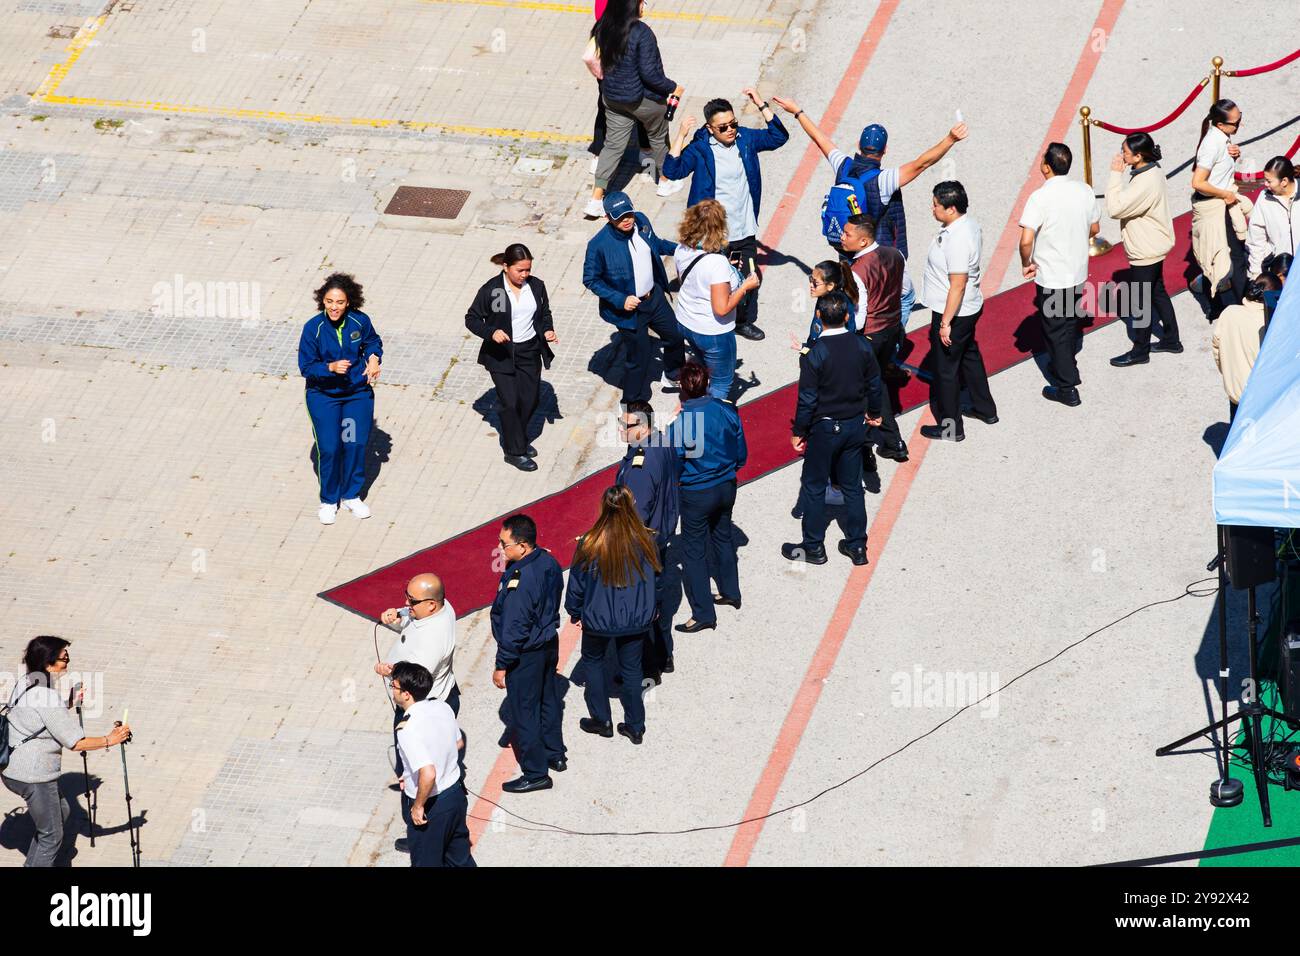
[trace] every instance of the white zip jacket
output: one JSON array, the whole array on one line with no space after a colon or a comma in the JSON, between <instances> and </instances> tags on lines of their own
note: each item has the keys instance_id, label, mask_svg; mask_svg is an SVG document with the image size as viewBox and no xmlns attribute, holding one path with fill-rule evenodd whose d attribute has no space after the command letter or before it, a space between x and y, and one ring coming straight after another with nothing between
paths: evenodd
<instances>
[{"instance_id":1,"label":"white zip jacket","mask_svg":"<svg viewBox=\"0 0 1300 956\"><path fill-rule=\"evenodd\" d=\"M1294 194L1287 200L1281 199L1265 189L1258 195L1249 219L1247 244L1249 257L1248 276L1254 278L1261 273L1263 260L1270 255L1284 252L1295 255L1300 242L1300 210L1296 209L1300 196L1300 189L1293 186Z\"/></svg>"}]
</instances>

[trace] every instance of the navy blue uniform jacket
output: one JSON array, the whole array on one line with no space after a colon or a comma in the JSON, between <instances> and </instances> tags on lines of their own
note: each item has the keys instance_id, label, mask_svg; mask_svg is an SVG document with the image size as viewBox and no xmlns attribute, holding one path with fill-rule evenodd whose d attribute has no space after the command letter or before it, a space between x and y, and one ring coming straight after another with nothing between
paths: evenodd
<instances>
[{"instance_id":1,"label":"navy blue uniform jacket","mask_svg":"<svg viewBox=\"0 0 1300 956\"><path fill-rule=\"evenodd\" d=\"M608 222L587 244L583 273L583 285L599 298L599 313L601 318L621 329L636 329L636 313L623 308L627 297L635 294L635 280L629 243L631 236ZM647 217L642 212L634 212L636 230L649 247L651 254L654 283L661 291L667 288L668 282L661 256L671 256L676 252L677 244L656 235Z\"/></svg>"},{"instance_id":2,"label":"navy blue uniform jacket","mask_svg":"<svg viewBox=\"0 0 1300 956\"><path fill-rule=\"evenodd\" d=\"M644 447L630 446L618 469L616 483L627 487L634 496L638 513L645 525L656 532L656 540L660 547L665 546L676 530L679 514L678 484L680 469L680 462L674 450L666 444L661 434L650 437Z\"/></svg>"},{"instance_id":3,"label":"navy blue uniform jacket","mask_svg":"<svg viewBox=\"0 0 1300 956\"><path fill-rule=\"evenodd\" d=\"M879 368L870 343L861 335L844 333L829 337L823 334L810 349L800 356L800 372L796 413L792 431L795 436L806 437L816 418L846 419L864 413L873 418L880 417L886 396Z\"/></svg>"},{"instance_id":4,"label":"navy blue uniform jacket","mask_svg":"<svg viewBox=\"0 0 1300 956\"><path fill-rule=\"evenodd\" d=\"M655 616L657 601L658 576L649 562L645 561L632 576L632 585L620 588L607 584L601 579L595 565L580 567L576 562L571 569L565 601L565 610L573 621L581 621L584 632L606 636L615 637L647 632Z\"/></svg>"},{"instance_id":5,"label":"navy blue uniform jacket","mask_svg":"<svg viewBox=\"0 0 1300 956\"><path fill-rule=\"evenodd\" d=\"M668 444L681 462L680 484L682 488L703 490L733 479L747 460L747 447L742 425L736 407L731 403L706 395L683 403L681 414L668 427Z\"/></svg>"},{"instance_id":6,"label":"navy blue uniform jacket","mask_svg":"<svg viewBox=\"0 0 1300 956\"><path fill-rule=\"evenodd\" d=\"M560 607L564 586L562 570L558 562L548 551L538 548L523 558L510 564L503 573L490 612L492 632L497 644L496 669L504 670L517 663L521 652L539 649L558 637Z\"/></svg>"},{"instance_id":7,"label":"navy blue uniform jacket","mask_svg":"<svg viewBox=\"0 0 1300 956\"><path fill-rule=\"evenodd\" d=\"M334 327L323 311L305 323L300 339L298 363L308 389L315 389L333 397L344 397L369 388L365 375L365 367L370 354L382 359L382 341L368 316L360 311L347 309L340 327ZM352 363L347 373L336 374L329 371L328 365L341 359L348 359Z\"/></svg>"}]
</instances>

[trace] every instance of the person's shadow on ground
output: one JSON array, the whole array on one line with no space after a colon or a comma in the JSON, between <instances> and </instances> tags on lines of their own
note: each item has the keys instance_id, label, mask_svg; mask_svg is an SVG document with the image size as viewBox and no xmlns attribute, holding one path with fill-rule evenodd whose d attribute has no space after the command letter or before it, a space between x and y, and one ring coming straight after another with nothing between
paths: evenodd
<instances>
[{"instance_id":1,"label":"person's shadow on ground","mask_svg":"<svg viewBox=\"0 0 1300 956\"><path fill-rule=\"evenodd\" d=\"M530 443L539 438L547 424L553 424L563 418L558 403L558 394L549 382L541 380L539 406L525 428L526 440ZM489 388L473 402L472 407L500 437L501 432L500 409L495 388Z\"/></svg>"},{"instance_id":2,"label":"person's shadow on ground","mask_svg":"<svg viewBox=\"0 0 1300 956\"><path fill-rule=\"evenodd\" d=\"M87 778L83 772L64 772L58 782L60 795L68 804L69 814L64 826L64 834L61 849L54 863L55 867L67 867L78 853L77 840L90 834L90 818L83 803L86 798ZM36 836L36 827L24 807L18 807L5 814L0 824L0 848L13 851L25 856ZM105 828L102 823L103 807L97 807L94 835L97 843L105 837L114 836L131 831L133 824L136 832L147 822L145 809L138 811L131 822ZM92 805L97 805L99 789L103 780L92 774L89 778Z\"/></svg>"}]
</instances>

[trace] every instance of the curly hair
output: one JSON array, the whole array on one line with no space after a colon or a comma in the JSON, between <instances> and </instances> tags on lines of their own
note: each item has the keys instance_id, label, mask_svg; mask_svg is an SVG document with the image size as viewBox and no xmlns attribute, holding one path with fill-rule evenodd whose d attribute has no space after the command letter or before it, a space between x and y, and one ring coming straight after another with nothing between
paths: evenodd
<instances>
[{"instance_id":1,"label":"curly hair","mask_svg":"<svg viewBox=\"0 0 1300 956\"><path fill-rule=\"evenodd\" d=\"M347 308L360 310L365 302L362 287L351 274L337 272L328 276L322 285L313 292L314 298L319 310L324 311L324 297L331 289L337 289L343 292L347 299Z\"/></svg>"},{"instance_id":2,"label":"curly hair","mask_svg":"<svg viewBox=\"0 0 1300 956\"><path fill-rule=\"evenodd\" d=\"M717 200L706 199L686 209L679 227L679 239L682 244L691 249L698 248L708 252L721 252L726 248L728 232L725 209Z\"/></svg>"}]
</instances>

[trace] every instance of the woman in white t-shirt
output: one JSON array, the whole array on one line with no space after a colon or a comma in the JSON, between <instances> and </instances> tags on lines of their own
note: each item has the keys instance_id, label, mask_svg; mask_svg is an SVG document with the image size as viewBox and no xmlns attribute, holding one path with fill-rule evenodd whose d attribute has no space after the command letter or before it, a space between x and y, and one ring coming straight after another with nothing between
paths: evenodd
<instances>
[{"instance_id":1,"label":"woman in white t-shirt","mask_svg":"<svg viewBox=\"0 0 1300 956\"><path fill-rule=\"evenodd\" d=\"M1192 175L1193 252L1209 285L1207 294L1213 296L1219 308L1241 302L1247 278L1247 254L1244 238L1246 228L1241 208L1232 208L1242 202L1234 183L1234 168L1241 149L1230 140L1240 131L1242 111L1232 100L1220 99L1212 104L1203 122ZM1240 219L1240 236L1234 218Z\"/></svg>"},{"instance_id":2,"label":"woman in white t-shirt","mask_svg":"<svg viewBox=\"0 0 1300 956\"><path fill-rule=\"evenodd\" d=\"M756 272L743 279L725 255L728 231L725 212L719 201L708 199L688 208L679 227L679 244L674 259L680 281L675 307L680 332L693 351L698 354L710 372L709 395L719 399L728 399L734 378L736 357L735 314L737 306L748 292L758 287L760 281Z\"/></svg>"}]
</instances>

